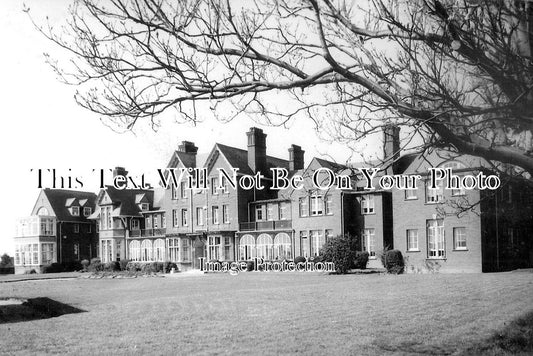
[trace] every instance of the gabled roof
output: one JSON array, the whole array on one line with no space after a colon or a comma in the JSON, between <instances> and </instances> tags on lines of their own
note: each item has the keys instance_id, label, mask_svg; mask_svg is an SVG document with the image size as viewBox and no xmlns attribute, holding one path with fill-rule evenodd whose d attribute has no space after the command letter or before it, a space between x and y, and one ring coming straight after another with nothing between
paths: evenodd
<instances>
[{"instance_id":1,"label":"gabled roof","mask_svg":"<svg viewBox=\"0 0 533 356\"><path fill-rule=\"evenodd\" d=\"M104 193L107 193L112 202L114 208L113 211L113 216L142 216L142 212L139 206L140 202L146 202L153 206L153 197L154 193L153 190L133 189L127 189L121 190L117 189L113 186L110 185L101 191L98 198L99 203Z\"/></svg>"},{"instance_id":2,"label":"gabled roof","mask_svg":"<svg viewBox=\"0 0 533 356\"><path fill-rule=\"evenodd\" d=\"M486 160L482 158L464 154L458 154L443 150L436 149L427 153L411 154L409 158L406 158L403 171L398 170L398 173L409 175L412 174L427 174L430 167L438 167L447 162L458 162L467 170L491 169L491 165Z\"/></svg>"},{"instance_id":3,"label":"gabled roof","mask_svg":"<svg viewBox=\"0 0 533 356\"><path fill-rule=\"evenodd\" d=\"M83 207L90 207L94 211L96 203L96 194L91 192L87 192L72 190L56 189L44 188L43 192L53 210L55 215L59 221L75 221L84 222L88 220L83 214L83 208L80 212L79 216L72 216L69 209L70 204L67 206L67 201L72 203L76 200L82 200L86 198L87 202Z\"/></svg>"},{"instance_id":4,"label":"gabled roof","mask_svg":"<svg viewBox=\"0 0 533 356\"><path fill-rule=\"evenodd\" d=\"M211 157L217 149L227 160L231 167L238 168L240 173L247 174L255 174L252 170L248 165L248 152L249 151L225 145L218 143L216 143L210 156ZM289 168L289 161L270 156L267 156L267 169L274 168ZM209 164L209 160L205 163ZM269 172L263 172L266 174Z\"/></svg>"},{"instance_id":5,"label":"gabled roof","mask_svg":"<svg viewBox=\"0 0 533 356\"><path fill-rule=\"evenodd\" d=\"M313 159L317 161L321 167L327 168L332 170L334 171L338 171L342 170L349 169L349 167L345 165L319 158L315 157Z\"/></svg>"}]
</instances>

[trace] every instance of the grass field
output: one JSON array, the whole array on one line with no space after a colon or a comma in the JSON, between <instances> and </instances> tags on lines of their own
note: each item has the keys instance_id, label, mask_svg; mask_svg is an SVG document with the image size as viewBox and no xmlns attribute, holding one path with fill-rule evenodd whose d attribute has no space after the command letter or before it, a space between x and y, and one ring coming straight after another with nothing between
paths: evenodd
<instances>
[{"instance_id":1,"label":"grass field","mask_svg":"<svg viewBox=\"0 0 533 356\"><path fill-rule=\"evenodd\" d=\"M69 353L74 354L311 354L361 355L402 354L454 354L478 352L496 332L503 330L509 323L533 310L533 273L415 275L345 275L241 273L237 276L218 274L156 278L118 279L77 279L0 283L0 298L13 297L25 298L44 297L86 311L47 319L18 322L0 323L0 353L15 354Z\"/></svg>"}]
</instances>

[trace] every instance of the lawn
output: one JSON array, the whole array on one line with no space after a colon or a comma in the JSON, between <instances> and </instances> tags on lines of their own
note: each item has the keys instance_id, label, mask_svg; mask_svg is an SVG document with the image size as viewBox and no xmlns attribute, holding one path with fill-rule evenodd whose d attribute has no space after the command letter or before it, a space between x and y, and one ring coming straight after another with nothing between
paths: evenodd
<instances>
[{"instance_id":1,"label":"lawn","mask_svg":"<svg viewBox=\"0 0 533 356\"><path fill-rule=\"evenodd\" d=\"M52 318L20 322L0 323L0 353L13 354L42 353L99 354L324 354L346 355L407 354L449 354L466 352L483 343L514 320L533 310L533 273L410 275L360 275L332 276L309 273L269 273L251 272L237 275L217 274L158 278L116 279L75 279L0 283L0 298L12 297L27 298L45 297L84 311Z\"/></svg>"}]
</instances>

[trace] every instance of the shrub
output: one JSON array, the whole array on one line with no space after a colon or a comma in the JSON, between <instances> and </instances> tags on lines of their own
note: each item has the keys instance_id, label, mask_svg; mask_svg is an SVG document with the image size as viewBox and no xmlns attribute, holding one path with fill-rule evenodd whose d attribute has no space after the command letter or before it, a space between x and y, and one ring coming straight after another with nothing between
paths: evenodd
<instances>
[{"instance_id":1,"label":"shrub","mask_svg":"<svg viewBox=\"0 0 533 356\"><path fill-rule=\"evenodd\" d=\"M152 264L150 263L145 263L141 265L141 272L144 273L150 274L150 273L154 272L152 268Z\"/></svg>"},{"instance_id":2,"label":"shrub","mask_svg":"<svg viewBox=\"0 0 533 356\"><path fill-rule=\"evenodd\" d=\"M382 263L383 267L387 268L386 267L386 255L390 248L389 246L385 246L385 247L382 251L378 253L378 255Z\"/></svg>"},{"instance_id":3,"label":"shrub","mask_svg":"<svg viewBox=\"0 0 533 356\"><path fill-rule=\"evenodd\" d=\"M53 264L46 265L42 267L42 273L59 273L63 271L63 268L61 264L57 263L51 263Z\"/></svg>"},{"instance_id":4,"label":"shrub","mask_svg":"<svg viewBox=\"0 0 533 356\"><path fill-rule=\"evenodd\" d=\"M164 266L163 262L152 262L150 263L151 271L156 273L163 272L164 268Z\"/></svg>"},{"instance_id":5,"label":"shrub","mask_svg":"<svg viewBox=\"0 0 533 356\"><path fill-rule=\"evenodd\" d=\"M91 272L99 272L104 270L104 266L99 258L93 258L92 260L91 258L90 264L88 267L88 271Z\"/></svg>"},{"instance_id":6,"label":"shrub","mask_svg":"<svg viewBox=\"0 0 533 356\"><path fill-rule=\"evenodd\" d=\"M106 271L113 272L121 270L120 269L120 265L118 261L111 261L106 263L105 262L104 269Z\"/></svg>"},{"instance_id":7,"label":"shrub","mask_svg":"<svg viewBox=\"0 0 533 356\"><path fill-rule=\"evenodd\" d=\"M348 272L354 261L356 256L353 240L348 236L338 236L328 240L324 245L322 249L320 254L323 258L323 260L329 262L333 262L337 273L344 274Z\"/></svg>"},{"instance_id":8,"label":"shrub","mask_svg":"<svg viewBox=\"0 0 533 356\"><path fill-rule=\"evenodd\" d=\"M121 259L119 262L120 271L125 271L127 270L127 266L129 262L129 260L125 259Z\"/></svg>"},{"instance_id":9,"label":"shrub","mask_svg":"<svg viewBox=\"0 0 533 356\"><path fill-rule=\"evenodd\" d=\"M400 274L404 272L404 266L405 266L403 258L401 251L397 250L390 250L386 252L385 257L385 265L384 265L388 272L388 273L395 274Z\"/></svg>"},{"instance_id":10,"label":"shrub","mask_svg":"<svg viewBox=\"0 0 533 356\"><path fill-rule=\"evenodd\" d=\"M255 265L254 261L247 261L246 266L246 270L249 271L253 271L254 269L254 265Z\"/></svg>"},{"instance_id":11,"label":"shrub","mask_svg":"<svg viewBox=\"0 0 533 356\"><path fill-rule=\"evenodd\" d=\"M78 271L82 269L82 266L80 262L78 261L72 261L70 262L66 262L62 263L62 269L65 273L66 272Z\"/></svg>"},{"instance_id":12,"label":"shrub","mask_svg":"<svg viewBox=\"0 0 533 356\"><path fill-rule=\"evenodd\" d=\"M88 267L90 264L89 260L85 259L81 261L81 264L84 272L85 270L85 273L88 269Z\"/></svg>"},{"instance_id":13,"label":"shrub","mask_svg":"<svg viewBox=\"0 0 533 356\"><path fill-rule=\"evenodd\" d=\"M136 272L141 271L142 266L141 265L140 263L133 261L129 261L126 267L127 271L132 272Z\"/></svg>"},{"instance_id":14,"label":"shrub","mask_svg":"<svg viewBox=\"0 0 533 356\"><path fill-rule=\"evenodd\" d=\"M354 262L354 268L359 269L366 269L367 264L369 259L369 253L367 252L357 252L356 255Z\"/></svg>"},{"instance_id":15,"label":"shrub","mask_svg":"<svg viewBox=\"0 0 533 356\"><path fill-rule=\"evenodd\" d=\"M178 268L176 264L176 263L168 261L167 260L164 264L163 272L166 273L170 273L173 267L177 272Z\"/></svg>"},{"instance_id":16,"label":"shrub","mask_svg":"<svg viewBox=\"0 0 533 356\"><path fill-rule=\"evenodd\" d=\"M294 263L297 264L301 262L305 263L307 261L305 257L301 256L297 256L294 260Z\"/></svg>"}]
</instances>

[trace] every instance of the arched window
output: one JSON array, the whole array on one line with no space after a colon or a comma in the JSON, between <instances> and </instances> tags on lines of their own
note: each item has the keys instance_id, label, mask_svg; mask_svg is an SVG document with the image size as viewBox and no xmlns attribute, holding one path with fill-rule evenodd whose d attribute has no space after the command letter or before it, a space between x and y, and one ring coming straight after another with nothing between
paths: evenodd
<instances>
[{"instance_id":1,"label":"arched window","mask_svg":"<svg viewBox=\"0 0 533 356\"><path fill-rule=\"evenodd\" d=\"M290 236L286 233L278 233L274 239L274 253L273 255L275 260L292 259L292 247L291 240Z\"/></svg>"},{"instance_id":2,"label":"arched window","mask_svg":"<svg viewBox=\"0 0 533 356\"><path fill-rule=\"evenodd\" d=\"M247 235L243 235L240 239L239 248L239 259L242 260L248 260L252 258L256 257L256 251L255 240L253 236L248 234Z\"/></svg>"},{"instance_id":3,"label":"arched window","mask_svg":"<svg viewBox=\"0 0 533 356\"><path fill-rule=\"evenodd\" d=\"M164 240L160 239L157 239L154 243L154 260L159 262L163 262L165 259L165 244Z\"/></svg>"},{"instance_id":4,"label":"arched window","mask_svg":"<svg viewBox=\"0 0 533 356\"><path fill-rule=\"evenodd\" d=\"M37 215L45 216L49 216L50 215L48 209L44 207L40 207L37 212Z\"/></svg>"},{"instance_id":5,"label":"arched window","mask_svg":"<svg viewBox=\"0 0 533 356\"><path fill-rule=\"evenodd\" d=\"M137 240L133 240L135 241L131 241L129 245L129 256L130 260L135 261L140 261L140 242Z\"/></svg>"},{"instance_id":6,"label":"arched window","mask_svg":"<svg viewBox=\"0 0 533 356\"><path fill-rule=\"evenodd\" d=\"M141 244L141 261L151 261L152 259L152 242L149 240L143 240L143 241Z\"/></svg>"},{"instance_id":7,"label":"arched window","mask_svg":"<svg viewBox=\"0 0 533 356\"><path fill-rule=\"evenodd\" d=\"M452 170L452 174L455 176L459 176L462 174L456 174L458 173L453 170L458 170L466 168L464 164L462 162L456 161L448 161L443 163L438 167L441 168L451 168ZM457 187L456 188L451 190L451 194L452 196L456 196L465 195L465 190L460 187L455 186ZM452 179L452 184L455 184Z\"/></svg>"},{"instance_id":8,"label":"arched window","mask_svg":"<svg viewBox=\"0 0 533 356\"><path fill-rule=\"evenodd\" d=\"M272 260L273 258L273 241L271 236L267 234L260 234L257 239L257 257L259 257L266 260Z\"/></svg>"}]
</instances>

